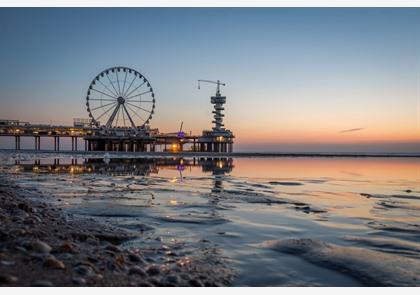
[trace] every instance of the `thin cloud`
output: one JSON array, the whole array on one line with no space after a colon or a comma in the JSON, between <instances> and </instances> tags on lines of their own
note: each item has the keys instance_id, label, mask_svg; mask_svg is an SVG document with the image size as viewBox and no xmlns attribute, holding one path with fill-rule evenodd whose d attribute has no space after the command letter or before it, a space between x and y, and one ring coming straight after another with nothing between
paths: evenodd
<instances>
[{"instance_id":1,"label":"thin cloud","mask_svg":"<svg viewBox=\"0 0 420 295\"><path fill-rule=\"evenodd\" d=\"M352 129L348 129L340 131L338 132L343 133L355 132L360 131L366 129L364 128L354 128Z\"/></svg>"}]
</instances>

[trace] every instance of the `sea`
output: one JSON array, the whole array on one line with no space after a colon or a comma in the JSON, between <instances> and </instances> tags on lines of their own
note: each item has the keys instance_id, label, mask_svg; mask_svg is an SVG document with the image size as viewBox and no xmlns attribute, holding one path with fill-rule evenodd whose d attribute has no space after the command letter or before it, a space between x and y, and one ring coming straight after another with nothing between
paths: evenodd
<instances>
[{"instance_id":1,"label":"sea","mask_svg":"<svg viewBox=\"0 0 420 295\"><path fill-rule=\"evenodd\" d=\"M31 192L78 218L86 218L120 227L138 233L139 238L123 243L122 248L144 247L157 240L172 244L182 245L181 250L191 254L209 251L235 273L232 286L420 286L420 157L341 157L315 156L223 157L136 156L128 153L114 154L102 153L90 154L17 152L2 150L0 154L0 175L21 189Z\"/></svg>"}]
</instances>

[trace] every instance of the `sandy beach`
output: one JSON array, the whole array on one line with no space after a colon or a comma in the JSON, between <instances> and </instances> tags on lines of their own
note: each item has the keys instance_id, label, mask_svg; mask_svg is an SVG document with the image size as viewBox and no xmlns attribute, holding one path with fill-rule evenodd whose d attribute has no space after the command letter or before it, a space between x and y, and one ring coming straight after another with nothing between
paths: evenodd
<instances>
[{"instance_id":1,"label":"sandy beach","mask_svg":"<svg viewBox=\"0 0 420 295\"><path fill-rule=\"evenodd\" d=\"M88 219L83 220L77 219L42 201L28 192L18 188L3 178L0 191L0 286L176 286L222 286L229 285L233 275L232 271L224 267L221 261L212 261L211 254L193 257L179 255L177 247L170 247L157 239L155 248L139 249L124 249L119 246L122 242L135 238L138 233L128 231L98 223ZM218 266L212 267L212 263L218 262Z\"/></svg>"}]
</instances>

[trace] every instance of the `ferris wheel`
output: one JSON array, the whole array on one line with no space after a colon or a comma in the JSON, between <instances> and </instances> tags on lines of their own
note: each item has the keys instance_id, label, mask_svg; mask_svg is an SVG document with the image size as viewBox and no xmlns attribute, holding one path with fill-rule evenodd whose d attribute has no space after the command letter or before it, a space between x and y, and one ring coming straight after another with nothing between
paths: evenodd
<instances>
[{"instance_id":1,"label":"ferris wheel","mask_svg":"<svg viewBox=\"0 0 420 295\"><path fill-rule=\"evenodd\" d=\"M155 95L149 81L141 74L137 71L131 68L118 66L104 70L95 77L91 83L87 92L86 101L87 110L94 125L98 127L103 126L107 129L118 128L122 128L131 129L136 132L144 127L151 120L154 113L155 103Z\"/></svg>"}]
</instances>

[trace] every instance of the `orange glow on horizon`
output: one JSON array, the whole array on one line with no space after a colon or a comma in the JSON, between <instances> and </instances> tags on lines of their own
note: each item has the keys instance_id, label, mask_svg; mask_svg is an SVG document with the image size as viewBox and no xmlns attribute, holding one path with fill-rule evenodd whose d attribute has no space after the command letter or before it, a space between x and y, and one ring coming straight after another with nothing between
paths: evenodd
<instances>
[{"instance_id":1,"label":"orange glow on horizon","mask_svg":"<svg viewBox=\"0 0 420 295\"><path fill-rule=\"evenodd\" d=\"M234 176L271 178L274 175L283 178L327 177L338 178L348 177L349 178L356 178L361 177L371 179L388 179L392 180L399 179L416 179L420 180L420 159L406 159L388 158L384 159L378 158L305 158L261 158L257 159L237 158L234 161L235 166L241 169L234 169L232 173Z\"/></svg>"}]
</instances>

